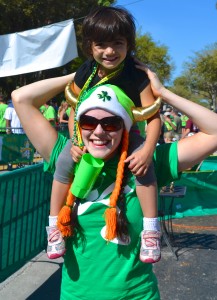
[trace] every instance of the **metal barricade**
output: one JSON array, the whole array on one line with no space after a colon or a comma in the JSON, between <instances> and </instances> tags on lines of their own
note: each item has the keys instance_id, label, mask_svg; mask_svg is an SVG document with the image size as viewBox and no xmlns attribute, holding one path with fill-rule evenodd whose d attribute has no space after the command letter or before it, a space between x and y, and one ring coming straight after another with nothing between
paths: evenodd
<instances>
[{"instance_id":1,"label":"metal barricade","mask_svg":"<svg viewBox=\"0 0 217 300\"><path fill-rule=\"evenodd\" d=\"M52 182L52 175L43 172L43 164L36 165L13 171L0 174L0 283L17 270L29 260L45 248L46 236L45 226L46 226L49 213L49 207Z\"/></svg>"}]
</instances>

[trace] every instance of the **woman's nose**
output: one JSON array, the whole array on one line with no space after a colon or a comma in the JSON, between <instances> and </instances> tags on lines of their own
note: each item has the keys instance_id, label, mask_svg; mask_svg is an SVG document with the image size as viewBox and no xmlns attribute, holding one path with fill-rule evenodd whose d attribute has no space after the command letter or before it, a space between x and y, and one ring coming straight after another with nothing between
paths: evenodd
<instances>
[{"instance_id":1,"label":"woman's nose","mask_svg":"<svg viewBox=\"0 0 217 300\"><path fill-rule=\"evenodd\" d=\"M100 134L104 133L104 131L101 125L102 124L98 124L94 131L94 134L98 135L96 134Z\"/></svg>"}]
</instances>

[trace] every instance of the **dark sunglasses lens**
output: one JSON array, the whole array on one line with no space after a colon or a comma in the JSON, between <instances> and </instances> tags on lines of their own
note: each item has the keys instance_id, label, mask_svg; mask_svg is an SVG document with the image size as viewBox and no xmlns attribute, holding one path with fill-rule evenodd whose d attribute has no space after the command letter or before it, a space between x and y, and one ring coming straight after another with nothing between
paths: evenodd
<instances>
[{"instance_id":1,"label":"dark sunglasses lens","mask_svg":"<svg viewBox=\"0 0 217 300\"><path fill-rule=\"evenodd\" d=\"M101 125L104 131L117 131L121 129L123 125L123 120L119 117L116 116L112 117L108 117L101 119L97 119L93 117L84 115L80 117L80 119L79 123L81 128L85 130L95 130L99 123Z\"/></svg>"},{"instance_id":2,"label":"dark sunglasses lens","mask_svg":"<svg viewBox=\"0 0 217 300\"><path fill-rule=\"evenodd\" d=\"M94 130L96 128L97 124L96 119L88 116L81 116L80 120L79 124L80 122L80 127L85 130Z\"/></svg>"},{"instance_id":3,"label":"dark sunglasses lens","mask_svg":"<svg viewBox=\"0 0 217 300\"><path fill-rule=\"evenodd\" d=\"M122 125L122 120L118 120L118 119L112 117L113 119L108 120L104 120L104 123L101 123L102 126L105 131L117 131L121 129Z\"/></svg>"}]
</instances>

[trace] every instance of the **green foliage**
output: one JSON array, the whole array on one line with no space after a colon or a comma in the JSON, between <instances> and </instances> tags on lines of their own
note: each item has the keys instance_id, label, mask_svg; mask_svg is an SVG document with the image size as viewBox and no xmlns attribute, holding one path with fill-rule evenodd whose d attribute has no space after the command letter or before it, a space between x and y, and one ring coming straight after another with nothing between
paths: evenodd
<instances>
[{"instance_id":1,"label":"green foliage","mask_svg":"<svg viewBox=\"0 0 217 300\"><path fill-rule=\"evenodd\" d=\"M173 87L170 87L170 90L175 93L185 98L190 99L191 99L192 95L191 90L190 90L188 85L187 78L183 76L175 79Z\"/></svg>"},{"instance_id":2,"label":"green foliage","mask_svg":"<svg viewBox=\"0 0 217 300\"><path fill-rule=\"evenodd\" d=\"M139 31L137 34L136 43L136 57L140 60L145 63L153 70L157 73L161 81L164 82L168 81L170 79L171 73L174 67L171 61L171 58L168 53L168 49L166 46L155 43L152 38L149 34L141 35Z\"/></svg>"},{"instance_id":3,"label":"green foliage","mask_svg":"<svg viewBox=\"0 0 217 300\"><path fill-rule=\"evenodd\" d=\"M211 108L216 109L217 107L217 42L215 44L205 47L205 49L199 52L195 52L195 56L191 58L191 60L185 64L185 75L189 84L191 91L195 94L199 95L200 98L207 99L209 103Z\"/></svg>"},{"instance_id":4,"label":"green foliage","mask_svg":"<svg viewBox=\"0 0 217 300\"><path fill-rule=\"evenodd\" d=\"M6 1L8 0L0 0L0 34L5 34L17 32L31 29L47 25L48 24L62 21L73 18L74 20L81 19L88 13L91 8L100 5L109 5L113 3L113 0L72 0L65 0L61 1L57 0L14 0Z\"/></svg>"},{"instance_id":5,"label":"green foliage","mask_svg":"<svg viewBox=\"0 0 217 300\"><path fill-rule=\"evenodd\" d=\"M62 67L44 71L4 78L0 78L0 88L9 97L12 90L19 86L45 78L58 76L75 71L84 59L81 49L81 26L84 18L90 10L90 9L99 5L107 6L113 4L115 0L65 0L61 1L53 0L9 0L0 0L0 35L18 32L45 26L49 24L63 21L69 19L74 19L78 49L79 57L66 65Z\"/></svg>"},{"instance_id":6,"label":"green foliage","mask_svg":"<svg viewBox=\"0 0 217 300\"><path fill-rule=\"evenodd\" d=\"M204 106L207 106L207 101L204 101L203 97L199 96L201 95L196 94L193 92L192 91L189 84L189 80L187 77L183 76L179 77L177 77L174 81L174 82L173 86L169 87L170 90L176 94L180 96L191 100L192 101Z\"/></svg>"}]
</instances>

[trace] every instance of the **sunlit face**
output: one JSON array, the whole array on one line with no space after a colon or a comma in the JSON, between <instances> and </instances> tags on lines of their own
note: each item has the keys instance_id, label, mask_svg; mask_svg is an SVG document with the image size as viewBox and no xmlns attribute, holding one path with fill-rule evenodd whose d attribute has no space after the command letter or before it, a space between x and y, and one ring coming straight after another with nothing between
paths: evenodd
<instances>
[{"instance_id":1,"label":"sunlit face","mask_svg":"<svg viewBox=\"0 0 217 300\"><path fill-rule=\"evenodd\" d=\"M116 154L117 151L121 141L123 132L123 128L122 128L117 131L104 131L101 125L102 124L98 124L95 130L85 130L81 129L82 137L85 146L86 146L87 150L92 156L106 160L107 160ZM88 112L84 114L86 115L97 118L98 119L102 119L106 117L110 117L114 115L104 110L98 109L88 111Z\"/></svg>"},{"instance_id":2,"label":"sunlit face","mask_svg":"<svg viewBox=\"0 0 217 300\"><path fill-rule=\"evenodd\" d=\"M126 57L128 48L127 45L127 40L124 38L120 37L115 40L110 42L93 42L92 45L92 53L93 57L102 67L108 71L112 71L118 67Z\"/></svg>"}]
</instances>

